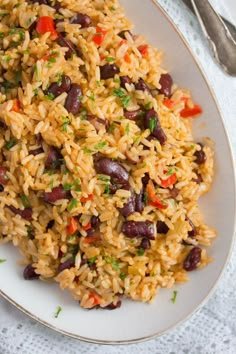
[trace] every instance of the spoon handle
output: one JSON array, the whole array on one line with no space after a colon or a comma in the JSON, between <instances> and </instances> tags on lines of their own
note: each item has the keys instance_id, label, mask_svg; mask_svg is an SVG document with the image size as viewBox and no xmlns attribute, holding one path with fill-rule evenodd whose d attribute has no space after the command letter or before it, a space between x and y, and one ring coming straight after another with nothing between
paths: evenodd
<instances>
[{"instance_id":1,"label":"spoon handle","mask_svg":"<svg viewBox=\"0 0 236 354\"><path fill-rule=\"evenodd\" d=\"M227 73L233 76L236 76L236 43L225 25L220 17L216 12L211 5L208 0L191 0L194 9L203 30L212 48L214 54L216 58L219 63Z\"/></svg>"}]
</instances>

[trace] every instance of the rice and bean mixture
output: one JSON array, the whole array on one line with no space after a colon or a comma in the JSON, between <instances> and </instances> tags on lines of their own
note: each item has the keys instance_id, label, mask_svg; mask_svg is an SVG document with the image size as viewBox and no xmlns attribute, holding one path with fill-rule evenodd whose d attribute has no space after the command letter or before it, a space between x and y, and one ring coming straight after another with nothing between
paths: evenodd
<instances>
[{"instance_id":1,"label":"rice and bean mixture","mask_svg":"<svg viewBox=\"0 0 236 354\"><path fill-rule=\"evenodd\" d=\"M148 44L142 36L136 33L116 0L1 0L0 7L0 185L0 243L12 242L24 257L22 279L55 280L62 289L68 289L83 308L119 308L124 297L137 301L152 302L160 288L170 288L177 282L185 282L189 271L205 266L211 260L206 253L205 246L209 246L216 233L211 227L205 225L197 203L200 196L209 190L213 177L213 151L210 139L195 142L192 132L192 122L202 111L200 106L193 101L188 91L177 87L172 78L162 67L162 53Z\"/></svg>"}]
</instances>

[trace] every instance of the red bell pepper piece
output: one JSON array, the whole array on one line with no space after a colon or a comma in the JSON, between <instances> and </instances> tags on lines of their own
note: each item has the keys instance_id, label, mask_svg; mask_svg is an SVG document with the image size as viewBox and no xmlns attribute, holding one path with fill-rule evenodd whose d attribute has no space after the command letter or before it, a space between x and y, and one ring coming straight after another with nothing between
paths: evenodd
<instances>
[{"instance_id":1,"label":"red bell pepper piece","mask_svg":"<svg viewBox=\"0 0 236 354\"><path fill-rule=\"evenodd\" d=\"M171 175L166 179L161 179L161 187L166 188L170 187L171 186L176 183L177 179L177 177L175 173L174 173Z\"/></svg>"},{"instance_id":2,"label":"red bell pepper piece","mask_svg":"<svg viewBox=\"0 0 236 354\"><path fill-rule=\"evenodd\" d=\"M94 196L93 194L89 194L88 197L83 197L79 200L83 203L87 201L92 200L93 200Z\"/></svg>"},{"instance_id":3,"label":"red bell pepper piece","mask_svg":"<svg viewBox=\"0 0 236 354\"><path fill-rule=\"evenodd\" d=\"M47 16L43 16L39 18L36 25L36 31L40 34L46 34L44 33L50 32L51 34L55 39L58 38L58 34L55 28L53 19L51 17Z\"/></svg>"},{"instance_id":4,"label":"red bell pepper piece","mask_svg":"<svg viewBox=\"0 0 236 354\"><path fill-rule=\"evenodd\" d=\"M168 206L164 204L163 203L158 197L155 193L155 191L153 187L150 183L148 183L147 188L147 192L148 196L149 204L156 207L160 209L166 209Z\"/></svg>"},{"instance_id":5,"label":"red bell pepper piece","mask_svg":"<svg viewBox=\"0 0 236 354\"><path fill-rule=\"evenodd\" d=\"M185 107L180 113L180 116L183 118L187 118L196 116L202 113L202 108L198 105L197 104L192 108Z\"/></svg>"},{"instance_id":6,"label":"red bell pepper piece","mask_svg":"<svg viewBox=\"0 0 236 354\"><path fill-rule=\"evenodd\" d=\"M106 34L107 34L107 31L99 27L96 27L96 34L93 36L92 41L99 46L101 45L104 39Z\"/></svg>"},{"instance_id":7,"label":"red bell pepper piece","mask_svg":"<svg viewBox=\"0 0 236 354\"><path fill-rule=\"evenodd\" d=\"M69 223L67 227L67 233L69 236L75 233L78 229L78 224L76 220L72 217L70 218L69 219Z\"/></svg>"}]
</instances>

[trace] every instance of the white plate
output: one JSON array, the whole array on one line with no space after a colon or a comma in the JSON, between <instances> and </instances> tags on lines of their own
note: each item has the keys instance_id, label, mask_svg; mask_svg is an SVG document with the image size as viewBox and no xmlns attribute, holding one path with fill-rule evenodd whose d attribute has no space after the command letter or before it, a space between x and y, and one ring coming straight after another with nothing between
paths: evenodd
<instances>
[{"instance_id":1,"label":"white plate","mask_svg":"<svg viewBox=\"0 0 236 354\"><path fill-rule=\"evenodd\" d=\"M230 252L234 230L235 212L235 179L231 152L228 140L217 105L201 71L195 61L190 51L178 33L177 29L173 27L164 13L152 0L121 0L128 16L135 25L135 32L144 34L152 44L164 50L166 54L166 63L176 81L180 86L189 88L192 92L194 97L202 106L204 111L203 117L194 125L195 137L210 136L216 143L216 174L212 191L201 200L201 206L207 222L218 230L219 237L215 240L209 254L216 259L204 269L190 274L191 281L174 289L178 289L178 296L175 306L170 300L173 292L163 289L152 305L137 303L129 301L124 302L122 307L115 311L106 311L96 310L88 311L81 309L68 293L60 291L57 285L34 281L24 281L22 277L22 269L16 264L19 257L18 251L9 245L0 247L0 258L6 258L7 262L0 264L0 284L1 294L24 312L45 325L63 333L83 340L100 343L127 343L144 340L159 335L185 319L203 303L212 291L224 267ZM63 309L58 318L53 318L58 305Z\"/></svg>"}]
</instances>

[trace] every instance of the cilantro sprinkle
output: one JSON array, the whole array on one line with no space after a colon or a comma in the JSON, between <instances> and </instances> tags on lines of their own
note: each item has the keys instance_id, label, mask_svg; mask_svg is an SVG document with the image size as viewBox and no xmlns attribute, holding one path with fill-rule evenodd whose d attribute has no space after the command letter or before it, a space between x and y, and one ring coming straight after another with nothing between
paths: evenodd
<instances>
[{"instance_id":1,"label":"cilantro sprinkle","mask_svg":"<svg viewBox=\"0 0 236 354\"><path fill-rule=\"evenodd\" d=\"M142 248L140 248L137 252L138 257L139 256L143 256L145 252L146 251Z\"/></svg>"},{"instance_id":2,"label":"cilantro sprinkle","mask_svg":"<svg viewBox=\"0 0 236 354\"><path fill-rule=\"evenodd\" d=\"M123 272L121 272L119 276L120 278L120 279L124 280L126 278L126 274Z\"/></svg>"},{"instance_id":3,"label":"cilantro sprinkle","mask_svg":"<svg viewBox=\"0 0 236 354\"><path fill-rule=\"evenodd\" d=\"M77 199L73 198L69 204L68 206L68 210L69 212L72 211L76 206L77 208L78 203Z\"/></svg>"},{"instance_id":4,"label":"cilantro sprinkle","mask_svg":"<svg viewBox=\"0 0 236 354\"><path fill-rule=\"evenodd\" d=\"M94 264L97 258L95 255L94 257L93 257L89 259L88 259L87 263L90 265Z\"/></svg>"},{"instance_id":5,"label":"cilantro sprinkle","mask_svg":"<svg viewBox=\"0 0 236 354\"><path fill-rule=\"evenodd\" d=\"M55 318L59 318L58 317L62 310L62 308L63 307L59 306L58 305L56 313L54 315Z\"/></svg>"},{"instance_id":6,"label":"cilantro sprinkle","mask_svg":"<svg viewBox=\"0 0 236 354\"><path fill-rule=\"evenodd\" d=\"M154 117L150 119L149 124L149 128L151 133L153 133L154 130L157 124L157 121L155 117Z\"/></svg>"},{"instance_id":7,"label":"cilantro sprinkle","mask_svg":"<svg viewBox=\"0 0 236 354\"><path fill-rule=\"evenodd\" d=\"M126 95L125 91L121 88L120 88L113 90L113 95L119 98L121 101L123 108L125 108L126 109L129 105L130 103L131 97Z\"/></svg>"},{"instance_id":8,"label":"cilantro sprinkle","mask_svg":"<svg viewBox=\"0 0 236 354\"><path fill-rule=\"evenodd\" d=\"M113 62L117 59L113 57L109 57L109 56L105 58L106 62L111 63L109 62Z\"/></svg>"},{"instance_id":9,"label":"cilantro sprinkle","mask_svg":"<svg viewBox=\"0 0 236 354\"><path fill-rule=\"evenodd\" d=\"M106 146L107 142L105 141L102 142L97 144L93 147L97 150L102 149Z\"/></svg>"},{"instance_id":10,"label":"cilantro sprinkle","mask_svg":"<svg viewBox=\"0 0 236 354\"><path fill-rule=\"evenodd\" d=\"M13 138L11 139L5 144L5 148L9 151L11 148L17 144L17 141Z\"/></svg>"},{"instance_id":11,"label":"cilantro sprinkle","mask_svg":"<svg viewBox=\"0 0 236 354\"><path fill-rule=\"evenodd\" d=\"M174 292L173 290L173 297L171 299L172 303L175 304L177 296L178 291L177 293L176 289Z\"/></svg>"},{"instance_id":12,"label":"cilantro sprinkle","mask_svg":"<svg viewBox=\"0 0 236 354\"><path fill-rule=\"evenodd\" d=\"M6 262L6 259L0 259L0 263L2 263Z\"/></svg>"},{"instance_id":13,"label":"cilantro sprinkle","mask_svg":"<svg viewBox=\"0 0 236 354\"><path fill-rule=\"evenodd\" d=\"M29 199L28 198L25 194L21 194L20 196L21 200L22 203L25 208L29 208L31 206L30 203Z\"/></svg>"}]
</instances>

